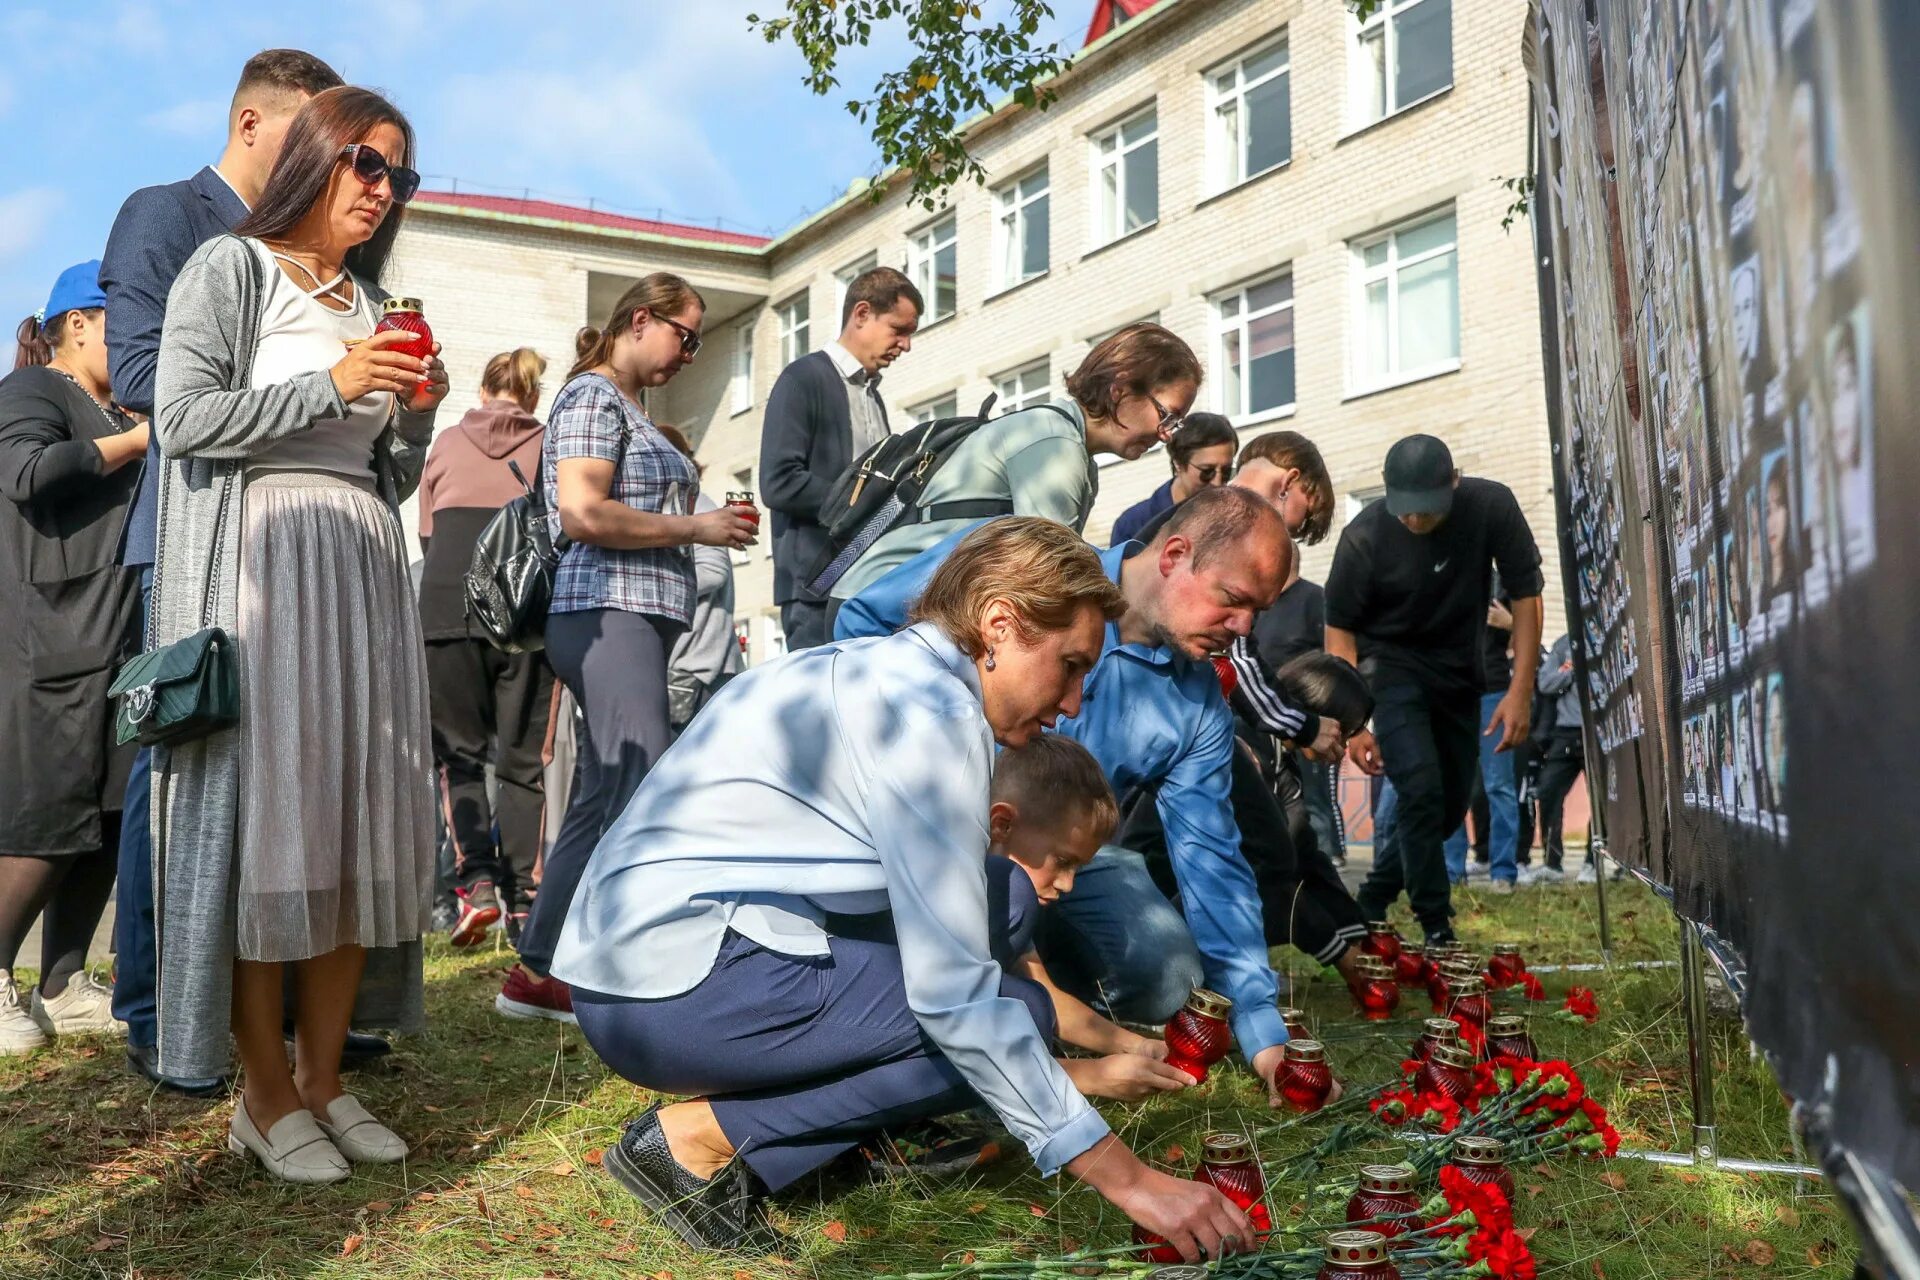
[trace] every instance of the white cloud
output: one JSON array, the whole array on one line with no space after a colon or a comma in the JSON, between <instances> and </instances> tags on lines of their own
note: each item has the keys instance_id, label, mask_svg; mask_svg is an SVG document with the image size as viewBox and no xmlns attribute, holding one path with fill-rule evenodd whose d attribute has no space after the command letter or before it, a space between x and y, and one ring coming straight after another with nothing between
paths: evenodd
<instances>
[{"instance_id":1,"label":"white cloud","mask_svg":"<svg viewBox=\"0 0 1920 1280\"><path fill-rule=\"evenodd\" d=\"M225 100L201 99L181 102L146 115L142 121L148 128L172 136L203 140L221 136L225 132L228 104Z\"/></svg>"},{"instance_id":2,"label":"white cloud","mask_svg":"<svg viewBox=\"0 0 1920 1280\"><path fill-rule=\"evenodd\" d=\"M5 261L35 247L64 201L63 193L54 188L45 186L24 189L0 195L0 261Z\"/></svg>"}]
</instances>

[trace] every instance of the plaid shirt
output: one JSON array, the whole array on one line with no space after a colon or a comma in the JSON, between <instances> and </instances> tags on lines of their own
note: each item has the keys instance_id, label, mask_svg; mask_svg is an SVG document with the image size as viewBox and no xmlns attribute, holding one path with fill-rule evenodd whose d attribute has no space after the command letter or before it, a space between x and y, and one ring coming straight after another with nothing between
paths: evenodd
<instances>
[{"instance_id":1,"label":"plaid shirt","mask_svg":"<svg viewBox=\"0 0 1920 1280\"><path fill-rule=\"evenodd\" d=\"M618 463L609 497L637 510L667 514L689 514L699 486L695 466L656 430L647 416L603 376L588 373L569 380L553 403L543 445L543 488L555 537L560 534L557 495L557 462L570 458L593 458ZM655 615L686 625L690 622L696 593L693 561L688 546L622 550L575 542L564 552L558 569L550 612L559 613L604 608Z\"/></svg>"}]
</instances>

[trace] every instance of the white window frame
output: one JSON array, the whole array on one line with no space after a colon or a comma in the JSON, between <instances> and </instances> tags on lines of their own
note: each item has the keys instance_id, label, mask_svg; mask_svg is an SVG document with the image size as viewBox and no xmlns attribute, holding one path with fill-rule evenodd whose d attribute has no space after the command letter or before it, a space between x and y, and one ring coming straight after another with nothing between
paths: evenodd
<instances>
[{"instance_id":1,"label":"white window frame","mask_svg":"<svg viewBox=\"0 0 1920 1280\"><path fill-rule=\"evenodd\" d=\"M853 282L863 273L879 265L878 251L872 251L835 272L835 297L831 323L844 326L843 317L847 295Z\"/></svg>"},{"instance_id":2,"label":"white window frame","mask_svg":"<svg viewBox=\"0 0 1920 1280\"><path fill-rule=\"evenodd\" d=\"M1096 249L1152 227L1158 223L1158 148L1155 161L1156 217L1131 230L1125 227L1125 205L1127 157L1149 143L1158 141L1157 99L1090 135L1089 141L1090 172L1089 197L1089 224L1092 231L1092 248ZM1113 225L1103 225L1101 217L1101 186L1103 170L1114 166L1116 199ZM1121 133L1128 126L1149 115L1155 116L1154 130L1149 134L1128 144L1122 142ZM1115 147L1112 155L1102 155L1101 146L1110 137Z\"/></svg>"},{"instance_id":3,"label":"white window frame","mask_svg":"<svg viewBox=\"0 0 1920 1280\"><path fill-rule=\"evenodd\" d=\"M956 389L913 406L908 411L913 423L917 425L934 420L958 416L958 393Z\"/></svg>"},{"instance_id":4,"label":"white window frame","mask_svg":"<svg viewBox=\"0 0 1920 1280\"><path fill-rule=\"evenodd\" d=\"M729 379L730 415L737 415L750 411L754 406L752 356L753 322L748 320L734 326L730 356Z\"/></svg>"},{"instance_id":5,"label":"white window frame","mask_svg":"<svg viewBox=\"0 0 1920 1280\"><path fill-rule=\"evenodd\" d=\"M1242 427L1267 420L1291 415L1296 408L1298 389L1298 330L1294 330L1295 374L1295 400L1255 411L1250 405L1251 344L1248 331L1252 320L1294 309L1295 299L1290 289L1288 300L1255 313L1250 310L1250 297L1254 289L1281 279L1291 280L1292 266L1286 267L1209 296L1208 300L1213 332L1212 345L1213 368L1217 373L1213 398L1216 413L1228 414L1227 385L1229 366L1226 347L1229 334L1238 333L1243 356L1239 373L1241 410L1235 418L1235 425ZM1230 319L1222 316L1223 304L1232 299L1238 299L1238 313Z\"/></svg>"},{"instance_id":6,"label":"white window frame","mask_svg":"<svg viewBox=\"0 0 1920 1280\"><path fill-rule=\"evenodd\" d=\"M1349 309L1349 331L1353 335L1349 363L1349 396L1385 389L1457 370L1460 366L1460 297L1459 230L1457 208L1452 205L1426 212L1350 243L1352 279ZM1399 366L1399 276L1404 270L1443 255L1453 256L1456 350L1452 356L1418 368L1406 369ZM1366 331L1366 286L1382 279L1389 281L1387 324L1388 358L1386 372L1377 376L1363 373L1363 336ZM1455 221L1454 236L1447 244L1406 258L1399 257L1398 242L1402 235L1443 217ZM1385 263L1371 268L1365 265L1365 250L1384 243L1389 247Z\"/></svg>"},{"instance_id":7,"label":"white window frame","mask_svg":"<svg viewBox=\"0 0 1920 1280\"><path fill-rule=\"evenodd\" d=\"M810 290L802 290L779 305L777 311L779 330L781 365L783 369L797 359L811 351L811 323ZM800 317L795 314L803 307L808 314Z\"/></svg>"},{"instance_id":8,"label":"white window frame","mask_svg":"<svg viewBox=\"0 0 1920 1280\"><path fill-rule=\"evenodd\" d=\"M1405 13L1430 0L1380 0L1377 10L1363 23L1349 16L1349 110L1351 128L1357 130L1394 116L1451 88L1453 83L1452 58L1447 83L1419 98L1404 103L1394 101L1394 69L1398 58L1399 26L1397 20ZM1366 46L1376 33L1383 44L1382 81L1378 106L1373 91L1372 62ZM1449 32L1453 13L1450 6ZM1445 0L1451 7L1454 0Z\"/></svg>"},{"instance_id":9,"label":"white window frame","mask_svg":"<svg viewBox=\"0 0 1920 1280\"><path fill-rule=\"evenodd\" d=\"M1026 239L1029 232L1029 209L1044 201L1050 210L1051 183L1049 165L1041 164L993 191L993 232L994 292L998 293L1047 274L1051 265L1051 244L1044 245L1045 261L1038 271L1024 272ZM1023 195L1021 188L1037 177L1041 180L1040 190ZM1051 217L1047 222L1051 241Z\"/></svg>"},{"instance_id":10,"label":"white window frame","mask_svg":"<svg viewBox=\"0 0 1920 1280\"><path fill-rule=\"evenodd\" d=\"M922 328L948 318L957 310L959 262L957 243L957 214L950 211L914 232L908 239L908 277L921 292L926 308L921 320ZM953 311L939 312L937 261L940 252L949 247L953 248L955 265Z\"/></svg>"},{"instance_id":11,"label":"white window frame","mask_svg":"<svg viewBox=\"0 0 1920 1280\"><path fill-rule=\"evenodd\" d=\"M1051 358L1042 358L1008 371L996 377L994 383L997 396L996 414L1003 414L1045 403L1052 398ZM1037 376L1039 385L1032 385L1031 380Z\"/></svg>"},{"instance_id":12,"label":"white window frame","mask_svg":"<svg viewBox=\"0 0 1920 1280\"><path fill-rule=\"evenodd\" d=\"M1287 158L1256 172L1247 171L1248 151L1253 134L1247 123L1246 100L1251 91L1283 77L1288 80L1289 135L1291 131L1291 63L1288 33L1285 29L1206 73L1208 160L1209 194L1217 194L1291 163L1291 136L1288 137ZM1277 48L1286 50L1286 58L1279 67L1251 81L1245 80L1244 67L1248 62ZM1230 155L1223 114L1230 105L1239 120L1238 141ZM1223 89L1222 80L1231 85Z\"/></svg>"}]
</instances>

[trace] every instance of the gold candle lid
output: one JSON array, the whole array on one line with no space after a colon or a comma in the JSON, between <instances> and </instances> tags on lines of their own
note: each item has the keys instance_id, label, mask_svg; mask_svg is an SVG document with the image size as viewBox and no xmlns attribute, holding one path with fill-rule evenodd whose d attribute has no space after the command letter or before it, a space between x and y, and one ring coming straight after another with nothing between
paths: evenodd
<instances>
[{"instance_id":1,"label":"gold candle lid","mask_svg":"<svg viewBox=\"0 0 1920 1280\"><path fill-rule=\"evenodd\" d=\"M1527 1034L1527 1018L1520 1014L1501 1014L1488 1019L1486 1029L1488 1035L1495 1037L1513 1037Z\"/></svg>"},{"instance_id":2,"label":"gold candle lid","mask_svg":"<svg viewBox=\"0 0 1920 1280\"><path fill-rule=\"evenodd\" d=\"M1252 1159L1254 1154L1253 1144L1245 1134L1224 1132L1207 1135L1203 1142L1203 1161L1207 1163L1228 1164L1244 1162Z\"/></svg>"},{"instance_id":3,"label":"gold candle lid","mask_svg":"<svg viewBox=\"0 0 1920 1280\"><path fill-rule=\"evenodd\" d=\"M1195 988L1186 1000L1185 1005L1187 1009L1203 1016L1224 1020L1230 1013L1232 1006L1231 1000L1224 996L1203 988Z\"/></svg>"},{"instance_id":4,"label":"gold candle lid","mask_svg":"<svg viewBox=\"0 0 1920 1280\"><path fill-rule=\"evenodd\" d=\"M1475 1064L1474 1054L1456 1042L1443 1042L1434 1044L1428 1056L1428 1061L1462 1069L1471 1069Z\"/></svg>"},{"instance_id":5,"label":"gold candle lid","mask_svg":"<svg viewBox=\"0 0 1920 1280\"><path fill-rule=\"evenodd\" d=\"M1367 931L1372 934L1388 934L1397 936L1397 929L1389 922L1382 920L1365 922Z\"/></svg>"},{"instance_id":6,"label":"gold candle lid","mask_svg":"<svg viewBox=\"0 0 1920 1280\"><path fill-rule=\"evenodd\" d=\"M1459 1025L1451 1019L1443 1018L1429 1018L1424 1021L1422 1033L1440 1043L1450 1043L1459 1041Z\"/></svg>"},{"instance_id":7,"label":"gold candle lid","mask_svg":"<svg viewBox=\"0 0 1920 1280\"><path fill-rule=\"evenodd\" d=\"M1357 959L1356 969L1362 976L1377 979L1391 979L1393 975L1393 968L1387 961L1375 956L1362 956Z\"/></svg>"},{"instance_id":8,"label":"gold candle lid","mask_svg":"<svg viewBox=\"0 0 1920 1280\"><path fill-rule=\"evenodd\" d=\"M1285 1043L1283 1056L1285 1060L1296 1062L1321 1062L1325 1060L1324 1046L1318 1042L1310 1040L1290 1040Z\"/></svg>"},{"instance_id":9,"label":"gold candle lid","mask_svg":"<svg viewBox=\"0 0 1920 1280\"><path fill-rule=\"evenodd\" d=\"M1382 1262L1386 1256L1387 1240L1381 1233L1364 1230L1344 1230L1330 1233L1327 1237L1326 1256L1329 1262L1368 1265Z\"/></svg>"},{"instance_id":10,"label":"gold candle lid","mask_svg":"<svg viewBox=\"0 0 1920 1280\"><path fill-rule=\"evenodd\" d=\"M1484 968L1475 957L1460 952L1447 957L1440 962L1439 967L1442 973L1451 976L1478 976Z\"/></svg>"},{"instance_id":11,"label":"gold candle lid","mask_svg":"<svg viewBox=\"0 0 1920 1280\"><path fill-rule=\"evenodd\" d=\"M1485 983L1483 978L1477 975L1461 976L1456 982L1451 984L1451 995L1455 998L1474 996L1481 996L1485 994Z\"/></svg>"},{"instance_id":12,"label":"gold candle lid","mask_svg":"<svg viewBox=\"0 0 1920 1280\"><path fill-rule=\"evenodd\" d=\"M1496 943L1491 949L1491 954L1496 956L1517 957L1522 953L1520 944L1512 942Z\"/></svg>"},{"instance_id":13,"label":"gold candle lid","mask_svg":"<svg viewBox=\"0 0 1920 1280\"><path fill-rule=\"evenodd\" d=\"M1481 1135L1470 1135L1455 1139L1453 1155L1457 1162L1479 1165L1504 1165L1506 1155L1505 1143L1498 1138Z\"/></svg>"},{"instance_id":14,"label":"gold candle lid","mask_svg":"<svg viewBox=\"0 0 1920 1280\"><path fill-rule=\"evenodd\" d=\"M382 305L383 314L399 312L423 313L423 306L420 299L408 297L390 297Z\"/></svg>"}]
</instances>

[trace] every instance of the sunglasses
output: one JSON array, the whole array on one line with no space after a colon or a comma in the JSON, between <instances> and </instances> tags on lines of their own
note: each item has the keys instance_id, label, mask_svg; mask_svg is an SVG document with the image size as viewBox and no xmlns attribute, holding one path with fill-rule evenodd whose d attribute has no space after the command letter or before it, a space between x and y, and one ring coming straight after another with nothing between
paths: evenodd
<instances>
[{"instance_id":1,"label":"sunglasses","mask_svg":"<svg viewBox=\"0 0 1920 1280\"><path fill-rule=\"evenodd\" d=\"M1217 475L1222 484L1232 479L1235 471L1234 465L1230 463L1196 466L1192 468L1203 485L1212 485Z\"/></svg>"},{"instance_id":2,"label":"sunglasses","mask_svg":"<svg viewBox=\"0 0 1920 1280\"><path fill-rule=\"evenodd\" d=\"M353 172L368 187L377 186L383 178L390 180L392 198L396 204L404 205L410 202L418 192L422 179L417 171L409 167L392 165L381 152L365 144L350 144L342 148L340 156L348 161Z\"/></svg>"},{"instance_id":3,"label":"sunglasses","mask_svg":"<svg viewBox=\"0 0 1920 1280\"><path fill-rule=\"evenodd\" d=\"M679 334L682 355L689 360L695 357L703 345L703 340L698 332L667 317L656 313L651 313L653 317L670 326Z\"/></svg>"},{"instance_id":4,"label":"sunglasses","mask_svg":"<svg viewBox=\"0 0 1920 1280\"><path fill-rule=\"evenodd\" d=\"M1186 423L1186 414L1177 414L1163 406L1154 396L1149 393L1146 397L1156 410L1159 418L1157 429L1160 440L1165 442Z\"/></svg>"}]
</instances>

